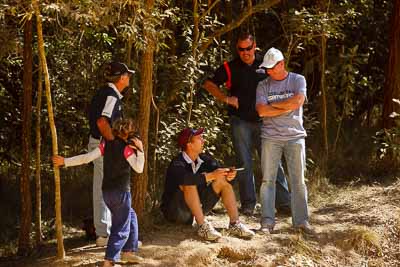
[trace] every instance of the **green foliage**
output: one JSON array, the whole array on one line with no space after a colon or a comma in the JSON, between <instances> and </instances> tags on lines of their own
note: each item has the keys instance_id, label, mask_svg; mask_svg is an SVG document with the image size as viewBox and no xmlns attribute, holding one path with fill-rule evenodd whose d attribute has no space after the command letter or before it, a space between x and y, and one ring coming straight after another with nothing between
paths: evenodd
<instances>
[{"instance_id":1,"label":"green foliage","mask_svg":"<svg viewBox=\"0 0 400 267\"><path fill-rule=\"evenodd\" d=\"M156 40L156 52L160 49L168 49L168 46L165 40L173 38L173 32L165 25L169 23L174 24L180 23L180 19L178 15L179 9L174 7L170 7L168 1L156 1L155 7L151 11L151 16L148 17L144 1L134 1L130 4L134 10L135 14L134 16L129 16L126 21L121 23L122 24L116 28L119 29L123 39L133 43L136 50L141 51L145 50L147 46L147 40L145 40L145 32L149 33L150 31L153 40Z\"/></svg>"},{"instance_id":2,"label":"green foliage","mask_svg":"<svg viewBox=\"0 0 400 267\"><path fill-rule=\"evenodd\" d=\"M379 150L379 159L382 159L386 157L390 157L394 162L400 162L400 129L399 120L398 120L400 116L397 112L393 112L389 117L396 118L396 126L390 129L382 129L375 134L374 139L374 143L378 146ZM397 99L393 99L393 102L400 106L400 100Z\"/></svg>"},{"instance_id":3,"label":"green foliage","mask_svg":"<svg viewBox=\"0 0 400 267\"><path fill-rule=\"evenodd\" d=\"M205 127L206 150L226 164L232 164L233 155L225 107L217 103L214 98L200 88L205 78L225 60L231 59L235 33L218 37L203 55L197 49L210 34L215 33L228 19L228 5L222 0L206 14L208 1L199 1L198 14L193 14L193 1L176 1L168 0L156 1L151 18L146 20L145 1L134 0L122 1L77 0L65 1L41 1L45 43L61 154L71 156L85 151L88 133L87 111L90 99L102 82L102 64L110 60L128 61L127 54L137 72L132 80L134 89L126 93L124 109L129 116L136 116L140 88L137 84L140 76L139 59L148 44L144 37L145 31L151 31L156 47L153 99L160 112L159 132L155 132L155 113L150 128L150 151L147 157L151 171L156 170L155 178L161 181L169 162L178 152L176 145L176 136L181 129L187 126L188 114L191 110L190 127ZM308 1L302 1L294 8L285 9L285 5L277 6L246 21L242 29L250 29L257 36L257 43L263 51L272 46L281 48L287 57L289 69L306 75L308 87L308 102L305 106L304 122L309 136L307 140L309 167L318 169L317 160L320 156L320 77L325 74L328 95L329 129L330 144L337 142L337 156L333 155L331 169L334 176L345 170L360 172L375 157L376 147L373 147L370 132L375 132L379 124L387 55L389 17L391 9L391 1L375 1L371 0L353 1L341 0L332 3L324 9ZM29 19L31 10L14 1L2 1L0 5L0 125L0 181L14 181L18 175L18 167L22 158L21 141L14 136L21 136L22 55L23 47L22 19ZM41 111L33 110L34 115L42 115L42 142L43 174L44 180L51 175L49 160L51 145L45 102ZM400 148L396 145L399 134L398 127L388 131L381 131L375 138L381 152L397 155ZM80 188L73 188L71 183L88 188L88 169L63 172L64 188L75 192ZM321 73L320 48L322 36L327 38L326 65L325 73ZM52 181L48 178L43 187L46 203L52 203ZM33 91L36 95L38 59L35 55ZM244 2L231 9L233 19L239 15ZM65 211L73 217L75 202L65 204ZM202 14L196 39L194 17ZM158 191L151 191L155 207L160 196ZM153 180L150 188L161 185ZM153 162L154 149L156 157L155 166Z\"/></svg>"},{"instance_id":4,"label":"green foliage","mask_svg":"<svg viewBox=\"0 0 400 267\"><path fill-rule=\"evenodd\" d=\"M193 121L187 126L185 119L185 115L187 112L188 105L184 100L186 97L182 92L180 98L182 102L180 105L173 106L174 112L166 112L167 115L162 118L162 126L159 132L160 137L157 149L158 159L169 162L178 152L177 143L177 135L183 128L188 127L198 128L203 127L206 129L204 136L206 141L204 150L221 160L232 153L229 134L226 123L227 119L227 115L220 112L220 105L216 103L210 96L201 96L210 102L206 104L202 103L198 103L193 110Z\"/></svg>"}]
</instances>

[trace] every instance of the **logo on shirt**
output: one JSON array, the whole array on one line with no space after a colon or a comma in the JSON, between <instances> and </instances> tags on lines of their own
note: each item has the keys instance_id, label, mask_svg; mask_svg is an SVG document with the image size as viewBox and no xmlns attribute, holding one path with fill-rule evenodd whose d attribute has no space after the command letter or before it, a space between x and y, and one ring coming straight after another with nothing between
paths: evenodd
<instances>
[{"instance_id":1,"label":"logo on shirt","mask_svg":"<svg viewBox=\"0 0 400 267\"><path fill-rule=\"evenodd\" d=\"M287 99L295 95L294 94L293 92L284 91L286 92L282 92L278 94L268 95L268 102L275 102Z\"/></svg>"}]
</instances>

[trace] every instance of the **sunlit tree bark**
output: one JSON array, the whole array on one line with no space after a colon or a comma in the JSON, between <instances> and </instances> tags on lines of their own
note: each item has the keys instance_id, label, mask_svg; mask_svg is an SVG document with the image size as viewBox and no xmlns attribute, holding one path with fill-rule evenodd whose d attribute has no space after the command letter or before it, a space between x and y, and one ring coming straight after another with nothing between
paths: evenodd
<instances>
[{"instance_id":1,"label":"sunlit tree bark","mask_svg":"<svg viewBox=\"0 0 400 267\"><path fill-rule=\"evenodd\" d=\"M42 23L38 0L32 0L33 5L36 17L37 24L38 46L40 61L42 68L45 81L45 86L49 120L50 127L52 138L52 149L53 155L58 155L58 150L57 135L54 118L51 95L50 86L50 82L45 52L43 35L42 28ZM58 258L63 259L65 256L63 241L62 227L61 210L61 203L60 180L60 175L59 168L54 166L55 192L55 201L56 223L57 247L57 254Z\"/></svg>"},{"instance_id":2,"label":"sunlit tree bark","mask_svg":"<svg viewBox=\"0 0 400 267\"><path fill-rule=\"evenodd\" d=\"M149 132L150 110L152 97L153 83L153 75L154 53L155 50L154 29L151 25L151 14L154 7L154 0L145 1L146 19L148 22L144 22L145 27L144 32L146 44L146 48L143 52L140 65L141 67L140 71L141 75L140 80L140 97L138 121L140 126L140 132L144 146L144 150L146 157L146 163L142 174L136 175L133 180L132 199L132 204L139 218L143 216L147 192L148 178L148 136Z\"/></svg>"},{"instance_id":3,"label":"sunlit tree bark","mask_svg":"<svg viewBox=\"0 0 400 267\"><path fill-rule=\"evenodd\" d=\"M326 59L327 41L327 37L324 29L322 27L321 31L320 48L320 60L321 76L320 80L321 94L321 124L323 136L322 135L323 145L323 151L324 151L321 163L321 168L324 173L326 171L329 154L328 131L328 123L327 119L328 115L327 101L328 95L326 83L326 77L325 73L326 67ZM318 8L322 11L328 13L329 5L330 4L323 0L318 0Z\"/></svg>"},{"instance_id":4,"label":"sunlit tree bark","mask_svg":"<svg viewBox=\"0 0 400 267\"><path fill-rule=\"evenodd\" d=\"M322 165L323 163L322 169L325 169L327 161L328 161L329 150L328 139L328 133L327 110L327 91L325 75L326 57L326 46L327 40L324 34L321 38L320 56L321 60L321 78L320 82L321 90L321 124L323 136L323 149L324 153L323 160Z\"/></svg>"},{"instance_id":5,"label":"sunlit tree bark","mask_svg":"<svg viewBox=\"0 0 400 267\"><path fill-rule=\"evenodd\" d=\"M40 154L41 150L41 130L40 132L41 124L41 110L42 88L42 71L41 64L39 64L38 77L38 89L37 93L36 114L36 163L35 180L36 202L35 209L35 229L36 235L35 237L36 241L36 245L39 246L42 242L42 238L41 215L41 158Z\"/></svg>"}]
</instances>

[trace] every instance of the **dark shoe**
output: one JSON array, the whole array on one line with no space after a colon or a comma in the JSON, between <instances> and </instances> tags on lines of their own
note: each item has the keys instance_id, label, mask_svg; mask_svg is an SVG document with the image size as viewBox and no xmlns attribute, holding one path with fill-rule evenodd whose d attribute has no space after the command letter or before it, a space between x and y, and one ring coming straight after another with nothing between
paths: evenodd
<instances>
[{"instance_id":1,"label":"dark shoe","mask_svg":"<svg viewBox=\"0 0 400 267\"><path fill-rule=\"evenodd\" d=\"M316 235L316 232L315 231L308 222L307 223L299 225L294 227L296 230L304 233L310 235Z\"/></svg>"},{"instance_id":2,"label":"dark shoe","mask_svg":"<svg viewBox=\"0 0 400 267\"><path fill-rule=\"evenodd\" d=\"M275 224L273 223L267 223L265 219L264 219L262 220L261 221L261 226L260 230L265 233L267 233L267 232L271 234L273 233Z\"/></svg>"},{"instance_id":3,"label":"dark shoe","mask_svg":"<svg viewBox=\"0 0 400 267\"><path fill-rule=\"evenodd\" d=\"M262 224L260 230L265 233L267 233L267 232L271 234L274 232L274 225L270 224Z\"/></svg>"}]
</instances>

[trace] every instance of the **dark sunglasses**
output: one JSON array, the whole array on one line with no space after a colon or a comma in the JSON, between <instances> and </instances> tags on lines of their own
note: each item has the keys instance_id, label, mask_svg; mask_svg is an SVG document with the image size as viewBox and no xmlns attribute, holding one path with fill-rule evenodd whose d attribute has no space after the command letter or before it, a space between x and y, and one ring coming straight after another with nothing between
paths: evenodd
<instances>
[{"instance_id":1,"label":"dark sunglasses","mask_svg":"<svg viewBox=\"0 0 400 267\"><path fill-rule=\"evenodd\" d=\"M263 69L265 71L271 70L275 68L280 62L279 60L273 67L269 68L265 67L261 67L261 69Z\"/></svg>"},{"instance_id":2,"label":"dark sunglasses","mask_svg":"<svg viewBox=\"0 0 400 267\"><path fill-rule=\"evenodd\" d=\"M253 49L253 47L254 43L253 42L250 46L243 48L244 47L240 47L236 48L239 49L237 50L241 52L245 51L249 51Z\"/></svg>"}]
</instances>

